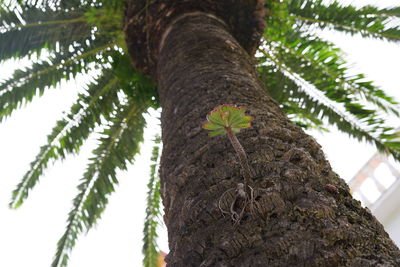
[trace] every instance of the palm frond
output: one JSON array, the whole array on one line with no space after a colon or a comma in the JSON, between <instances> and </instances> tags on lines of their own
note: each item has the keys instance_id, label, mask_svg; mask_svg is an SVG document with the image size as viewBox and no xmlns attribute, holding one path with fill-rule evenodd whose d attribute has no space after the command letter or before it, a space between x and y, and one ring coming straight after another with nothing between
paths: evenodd
<instances>
[{"instance_id":1,"label":"palm frond","mask_svg":"<svg viewBox=\"0 0 400 267\"><path fill-rule=\"evenodd\" d=\"M306 116L311 112L315 118L322 120L327 120L329 124L335 125L339 130L360 141L364 140L375 145L379 151L392 154L396 159L400 160L400 151L398 148L399 142L394 141L398 136L394 127L386 127L383 123L383 119L378 124L378 118L372 117L373 127L369 127L372 121L361 121L346 110L340 110L335 103L327 97L312 84L293 71L282 62L270 55L266 55L267 59L263 65L258 67L262 72L268 91L272 91L272 95L276 95L273 91L285 90L281 95L287 95L278 99L283 102L283 106L288 105L285 100L291 102L290 104L297 103L298 110L306 110L302 115Z\"/></svg>"},{"instance_id":2,"label":"palm frond","mask_svg":"<svg viewBox=\"0 0 400 267\"><path fill-rule=\"evenodd\" d=\"M95 56L102 53L114 44L107 43L97 47L87 47L89 51L77 55L74 53L58 53L47 60L38 63L34 63L31 67L24 70L16 70L13 77L5 81L0 84L0 121L11 114L14 110L18 108L24 103L29 103L35 95L42 95L46 89L53 88L63 80L68 80L75 77L79 73L88 72L91 64L89 63L99 61Z\"/></svg>"},{"instance_id":3,"label":"palm frond","mask_svg":"<svg viewBox=\"0 0 400 267\"><path fill-rule=\"evenodd\" d=\"M26 173L21 181L13 192L10 204L10 208L18 208L28 196L30 191L37 183L40 177L51 161L59 159L64 159L67 154L72 153L77 153L84 142L88 138L94 127L101 124L101 117L109 118L115 106L118 102L118 79L114 77L112 71L107 71L100 77L88 85L87 90L79 95L77 101L71 108L70 112L65 118L58 121L52 131L48 138L47 144L41 147L39 152L35 159L31 164L30 170Z\"/></svg>"},{"instance_id":4,"label":"palm frond","mask_svg":"<svg viewBox=\"0 0 400 267\"><path fill-rule=\"evenodd\" d=\"M373 83L367 80L363 74L351 74L346 62L343 60L341 50L332 44L317 37L306 34L305 37L299 32L290 31L283 37L277 38L273 36L265 36L270 46L274 46L275 54L282 60L284 60L289 67L303 76L308 76L308 80L313 83L318 85L317 87L326 92L332 100L347 105L361 101L367 102L374 105L381 111L399 116L400 114L400 105L395 101L393 97L388 96L385 92L373 85ZM339 93L342 95L335 97L331 96Z\"/></svg>"},{"instance_id":5,"label":"palm frond","mask_svg":"<svg viewBox=\"0 0 400 267\"><path fill-rule=\"evenodd\" d=\"M278 102L289 118L292 122L305 129L316 129L322 131L326 131L326 129L323 122L324 116L317 113L317 117L311 108L307 109L302 106L302 100L293 96L294 92L298 90L298 85L287 77L271 63L264 62L258 66L258 71L263 81L270 96ZM319 106L319 104L315 102L315 106Z\"/></svg>"},{"instance_id":6,"label":"palm frond","mask_svg":"<svg viewBox=\"0 0 400 267\"><path fill-rule=\"evenodd\" d=\"M89 0L17 0L17 1L21 6L26 7L48 8L50 7L56 10L63 9L63 10L73 8L85 8L91 6L97 7L102 4L100 3L103 1Z\"/></svg>"},{"instance_id":7,"label":"palm frond","mask_svg":"<svg viewBox=\"0 0 400 267\"><path fill-rule=\"evenodd\" d=\"M145 123L142 114L148 107L129 101L118 106L115 111L116 115L111 120L111 125L102 132L98 147L93 152L93 156L83 177L81 183L78 187L79 193L73 201L73 208L70 212L68 218L66 231L59 241L55 257L52 266L66 266L68 261L68 253L74 246L79 234L90 229L100 217L108 202L108 197L113 191L118 182L116 174L116 169L125 170L128 162L132 162L135 155L139 149L139 144L142 140L143 130Z\"/></svg>"},{"instance_id":8,"label":"palm frond","mask_svg":"<svg viewBox=\"0 0 400 267\"><path fill-rule=\"evenodd\" d=\"M387 96L380 90L375 89L371 83L362 81L359 83L358 78L363 76L359 75L350 78L345 76L341 70L344 64L340 64L341 58L337 51L330 49L326 49L326 42L319 42L312 39L306 41L299 34L298 33L274 39L274 36L267 36L274 41L270 40L262 52L272 61L286 71L297 75L322 92L331 101L339 103L350 116L365 127L360 126L360 128L374 133L376 139L381 134L387 135L384 125L385 121L376 109L367 108L358 94L362 92L369 102L375 104L383 111L391 111L398 116L398 105L393 99ZM375 142L379 147L379 142ZM381 140L382 143L386 141Z\"/></svg>"},{"instance_id":9,"label":"palm frond","mask_svg":"<svg viewBox=\"0 0 400 267\"><path fill-rule=\"evenodd\" d=\"M68 51L69 46L84 43L91 40L91 35L92 26L86 23L85 10L64 12L66 11L57 11L50 9L41 9L32 7L24 9L20 16L15 15L16 10L9 10L3 9L0 24L0 61L15 57L21 58L26 56L30 56L35 53L39 54L44 47L49 51Z\"/></svg>"},{"instance_id":10,"label":"palm frond","mask_svg":"<svg viewBox=\"0 0 400 267\"><path fill-rule=\"evenodd\" d=\"M157 166L160 153L160 148L159 144L161 140L159 136L156 136L155 141L154 139L155 144L153 147L151 160L152 162L150 174L150 178L147 187L148 187L147 200L146 214L144 228L143 233L144 231L143 244L142 251L144 255L143 262L143 266L148 267L152 267L157 266L156 264L157 258L159 254L157 243L157 227L159 223L159 217L161 213L160 208L160 203L161 199L160 192L160 181L159 177L157 173Z\"/></svg>"},{"instance_id":11,"label":"palm frond","mask_svg":"<svg viewBox=\"0 0 400 267\"><path fill-rule=\"evenodd\" d=\"M55 9L67 9L73 7L73 8L92 7L98 8L99 7L104 7L108 9L112 8L115 9L123 7L125 3L125 0L87 0L40 0L42 1L36 0L16 0L24 6L33 7L40 7L44 8L51 7Z\"/></svg>"},{"instance_id":12,"label":"palm frond","mask_svg":"<svg viewBox=\"0 0 400 267\"><path fill-rule=\"evenodd\" d=\"M305 63L289 53L284 54L279 48L279 45L274 43L273 46L267 46L263 52L265 56L274 61L274 63L281 65L281 67L290 72L295 73L301 77L309 83L313 84L317 88L328 98L331 100L344 105L349 112L353 114L356 118L361 120L370 118L376 115L375 110L368 109L357 102L359 102L352 93L340 86L335 88L335 84L331 84L329 77L317 70L313 64L307 65ZM284 63L285 67L282 67Z\"/></svg>"},{"instance_id":13,"label":"palm frond","mask_svg":"<svg viewBox=\"0 0 400 267\"><path fill-rule=\"evenodd\" d=\"M15 12L15 7L9 6L11 5L7 5L1 0L0 1L0 29L2 29L5 27L14 25L20 23L20 18L19 20L16 10Z\"/></svg>"},{"instance_id":14,"label":"palm frond","mask_svg":"<svg viewBox=\"0 0 400 267\"><path fill-rule=\"evenodd\" d=\"M376 7L370 6L368 6L364 8L366 9L370 9L369 13L372 14L382 15L390 17L390 16L400 18L400 7L393 7L389 8L377 9Z\"/></svg>"},{"instance_id":15,"label":"palm frond","mask_svg":"<svg viewBox=\"0 0 400 267\"><path fill-rule=\"evenodd\" d=\"M368 37L396 42L400 42L400 26L391 24L392 21L391 16L398 16L398 8L386 9L380 9L376 7L369 6L361 8L357 8L351 5L345 6L337 1L332 1L328 2L323 0L292 0L288 6L290 14L294 17L297 23L300 27L305 26L316 26L321 29L327 28L351 34L360 34L364 37Z\"/></svg>"}]
</instances>

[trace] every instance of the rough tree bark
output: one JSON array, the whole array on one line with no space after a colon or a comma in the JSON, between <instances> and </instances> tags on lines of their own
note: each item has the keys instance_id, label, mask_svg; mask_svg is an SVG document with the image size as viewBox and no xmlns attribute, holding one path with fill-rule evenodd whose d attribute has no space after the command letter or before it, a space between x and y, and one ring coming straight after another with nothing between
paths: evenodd
<instances>
[{"instance_id":1,"label":"rough tree bark","mask_svg":"<svg viewBox=\"0 0 400 267\"><path fill-rule=\"evenodd\" d=\"M254 38L240 38L237 34L233 37L232 25L224 18L218 18L218 12L203 13L205 8L182 8L166 23L161 15L155 19L154 15L171 11L169 4L178 1L162 1L166 5L147 10L147 15L140 15L139 11L150 7L139 6L135 6L130 5L127 12L126 28L127 42L134 62L138 68L153 75L158 83L162 109L162 129L163 151L161 165L162 196L165 209L165 222L168 229L170 252L167 258L168 266L394 266L400 266L400 252L385 232L381 224L349 194L349 187L332 170L315 140L289 121L274 100L269 97L254 68L254 61L249 55L257 43ZM242 170L232 147L226 137L209 138L201 126L208 112L219 104L235 104L247 107L254 119L253 128L242 131L238 136L247 153L254 174L250 184L255 190L255 204L252 210L248 205L239 223L235 226L229 216L224 217L218 205L223 195L222 204L228 206L233 197L232 193L224 194L243 180ZM141 17L152 22L152 28L145 22L141 36L133 25ZM161 26L156 29L157 18ZM252 28L258 23L255 19Z\"/></svg>"}]
</instances>

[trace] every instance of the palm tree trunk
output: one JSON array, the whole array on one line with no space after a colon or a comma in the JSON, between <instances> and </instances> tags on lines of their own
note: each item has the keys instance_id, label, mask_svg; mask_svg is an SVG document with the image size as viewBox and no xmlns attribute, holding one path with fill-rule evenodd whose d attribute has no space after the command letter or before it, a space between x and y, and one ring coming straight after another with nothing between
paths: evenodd
<instances>
[{"instance_id":1,"label":"palm tree trunk","mask_svg":"<svg viewBox=\"0 0 400 267\"><path fill-rule=\"evenodd\" d=\"M198 13L193 13L176 20L170 27L161 47L157 70L157 77L162 108L162 137L164 145L161 166L162 195L165 208L165 222L168 229L170 252L167 258L168 266L395 266L400 266L400 253L379 222L350 195L348 186L332 170L315 140L289 121L268 94L258 79L254 67L255 63L230 34L224 22L210 15ZM243 174L233 148L226 137L209 138L201 126L208 112L219 104L235 104L247 107L254 120L254 126L237 135L247 153L254 173L250 185L254 190L254 205L247 204L240 220L235 225L229 215L221 211L229 211L234 197L234 189L243 179Z\"/></svg>"}]
</instances>

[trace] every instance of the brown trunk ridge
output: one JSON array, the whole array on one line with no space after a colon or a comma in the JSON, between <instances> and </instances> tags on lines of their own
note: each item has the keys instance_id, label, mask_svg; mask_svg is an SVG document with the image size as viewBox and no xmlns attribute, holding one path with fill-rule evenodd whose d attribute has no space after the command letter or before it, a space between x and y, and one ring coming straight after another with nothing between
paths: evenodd
<instances>
[{"instance_id":1,"label":"brown trunk ridge","mask_svg":"<svg viewBox=\"0 0 400 267\"><path fill-rule=\"evenodd\" d=\"M168 229L170 252L167 258L168 266L179 267L202 266L400 266L400 252L385 232L381 224L350 195L348 186L332 170L315 140L289 121L276 103L267 95L254 70L254 62L230 33L229 26L209 16L197 15L183 18L177 21L165 39L163 47L157 58L157 78L162 109L162 128L163 152L160 171L166 224ZM218 206L222 194L243 181L243 174L234 150L226 137L209 138L201 126L208 112L220 104L235 104L247 107L254 120L253 127L242 131L237 136L246 151L254 175L251 182L253 188L259 188L255 195L256 212L246 209L238 225L234 226L230 216L224 217ZM332 184L338 191L325 189ZM229 202L231 195L227 194L225 204Z\"/></svg>"}]
</instances>

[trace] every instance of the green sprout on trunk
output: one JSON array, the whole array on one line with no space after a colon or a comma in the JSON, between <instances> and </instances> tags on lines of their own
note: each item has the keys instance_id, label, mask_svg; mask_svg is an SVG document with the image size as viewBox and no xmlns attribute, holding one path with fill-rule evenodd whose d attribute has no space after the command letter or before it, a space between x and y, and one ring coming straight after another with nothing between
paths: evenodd
<instances>
[{"instance_id":1,"label":"green sprout on trunk","mask_svg":"<svg viewBox=\"0 0 400 267\"><path fill-rule=\"evenodd\" d=\"M240 132L241 129L250 128L253 119L250 115L245 115L246 109L245 107L239 107L235 105L229 104L224 104L217 107L210 112L207 116L207 122L204 123L202 127L205 129L210 131L209 136L225 135L226 134L232 145L239 159L240 164L244 172L244 187L246 188L249 184L252 176L252 172L249 164L247 159L247 155L245 151L237 138L235 134Z\"/></svg>"},{"instance_id":2,"label":"green sprout on trunk","mask_svg":"<svg viewBox=\"0 0 400 267\"><path fill-rule=\"evenodd\" d=\"M246 152L237 138L235 134L239 133L241 129L250 128L253 118L250 116L245 114L247 108L229 104L226 104L215 107L207 116L207 121L203 124L202 128L210 131L209 136L227 135L238 157L241 166L243 170L243 176L244 180L243 183L238 183L236 187L225 191L221 196L219 203L219 207L222 213L230 214L232 219L236 224L239 223L241 218L248 203L252 204L254 201L254 192L250 184L253 173L248 161ZM233 192L233 200L229 204L229 211L227 211L221 207L221 202L223 202L226 195Z\"/></svg>"},{"instance_id":3,"label":"green sprout on trunk","mask_svg":"<svg viewBox=\"0 0 400 267\"><path fill-rule=\"evenodd\" d=\"M246 109L245 107L239 107L235 105L229 104L225 104L217 107L213 110L207 115L207 122L203 123L203 128L210 131L209 135L212 136L223 135L231 133L235 134L239 132L241 129L250 128L253 119L250 115L245 115Z\"/></svg>"}]
</instances>

